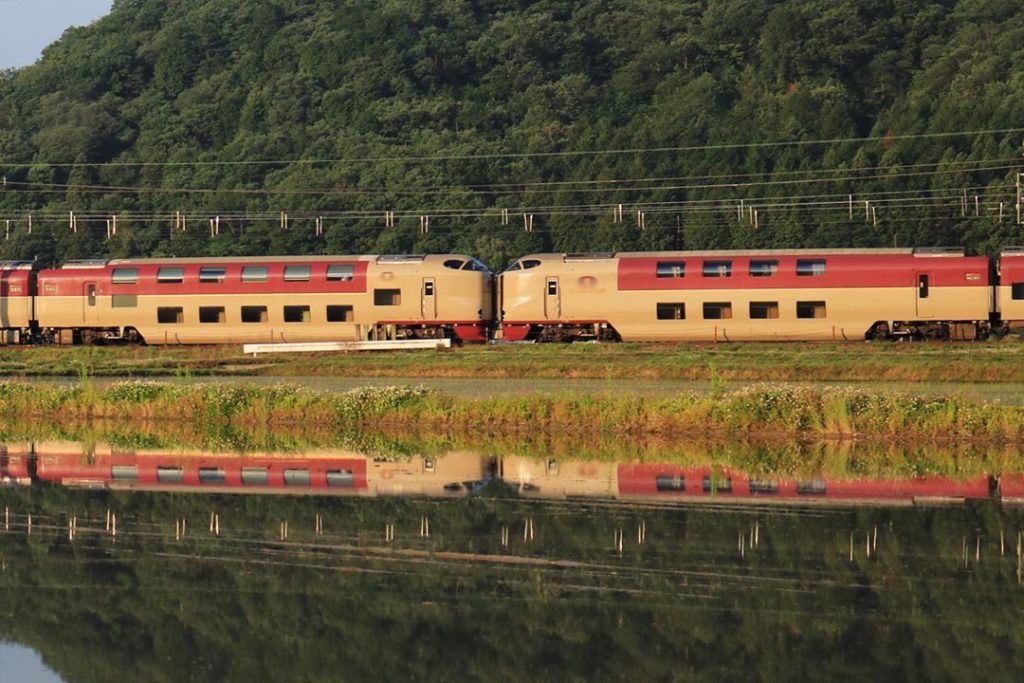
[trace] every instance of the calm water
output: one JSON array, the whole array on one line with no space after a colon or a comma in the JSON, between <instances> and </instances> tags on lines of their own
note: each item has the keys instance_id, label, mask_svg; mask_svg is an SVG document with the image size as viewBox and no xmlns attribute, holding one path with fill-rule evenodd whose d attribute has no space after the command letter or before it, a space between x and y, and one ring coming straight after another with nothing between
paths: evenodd
<instances>
[{"instance_id":1,"label":"calm water","mask_svg":"<svg viewBox=\"0 0 1024 683\"><path fill-rule=\"evenodd\" d=\"M887 680L1020 680L1024 640L1020 545L1024 509L1012 502L1020 478L1010 472L875 478L853 474L751 475L738 466L550 458L459 452L393 460L348 451L277 454L194 452L37 441L0 446L5 487L0 489L0 641L0 665L11 652L24 659L27 647L66 681L441 680L564 681Z\"/></svg>"}]
</instances>

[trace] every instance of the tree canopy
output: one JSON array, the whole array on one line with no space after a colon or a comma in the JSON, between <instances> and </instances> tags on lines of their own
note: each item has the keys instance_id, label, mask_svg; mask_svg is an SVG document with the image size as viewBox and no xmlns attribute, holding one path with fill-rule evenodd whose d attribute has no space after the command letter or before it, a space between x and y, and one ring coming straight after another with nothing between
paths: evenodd
<instances>
[{"instance_id":1,"label":"tree canopy","mask_svg":"<svg viewBox=\"0 0 1024 683\"><path fill-rule=\"evenodd\" d=\"M0 75L0 219L6 222L0 257L51 260L88 256L275 254L468 251L496 267L527 251L659 248L964 245L981 253L1024 240L1015 209L1024 115L1024 6L1010 0L538 0L486 0L442 3L303 0L116 0L110 14L90 26L68 30L35 65Z\"/></svg>"}]
</instances>

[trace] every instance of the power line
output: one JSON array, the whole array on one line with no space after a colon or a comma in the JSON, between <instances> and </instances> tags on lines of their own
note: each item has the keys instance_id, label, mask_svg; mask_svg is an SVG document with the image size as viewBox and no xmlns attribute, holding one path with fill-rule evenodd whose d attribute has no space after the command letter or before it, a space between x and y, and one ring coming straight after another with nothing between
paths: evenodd
<instances>
[{"instance_id":1,"label":"power line","mask_svg":"<svg viewBox=\"0 0 1024 683\"><path fill-rule=\"evenodd\" d=\"M503 152L472 154L429 155L419 156L386 156L319 159L310 158L304 159L223 160L207 161L120 161L98 162L26 162L17 166L44 166L66 168L99 167L184 167L207 166L280 165L309 165L392 162L414 163L440 161L600 156L608 156L634 154L652 154L739 149L760 149L786 147L798 147L831 144L878 142L886 143L900 140L931 139L1016 133L1024 132L1024 128L1012 128L892 135L742 143L730 143L703 145L622 148L602 150L576 150L541 152Z\"/></svg>"}]
</instances>

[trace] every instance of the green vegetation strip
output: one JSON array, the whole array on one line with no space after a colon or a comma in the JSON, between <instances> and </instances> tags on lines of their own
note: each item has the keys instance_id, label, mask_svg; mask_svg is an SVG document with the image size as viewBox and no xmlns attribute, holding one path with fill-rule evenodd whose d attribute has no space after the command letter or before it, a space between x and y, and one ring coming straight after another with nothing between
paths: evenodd
<instances>
[{"instance_id":1,"label":"green vegetation strip","mask_svg":"<svg viewBox=\"0 0 1024 683\"><path fill-rule=\"evenodd\" d=\"M203 425L308 426L312 429L413 429L469 436L536 434L572 434L639 437L696 435L882 439L908 443L918 441L1021 442L1024 438L1024 408L975 402L955 397L926 398L893 392L870 392L848 388L815 389L804 387L760 385L733 392L684 393L660 399L626 394L591 396L568 395L550 396L457 398L419 387L371 387L340 393L319 392L292 385L265 387L238 385L182 385L128 380L100 388L88 381L71 386L44 386L14 382L0 383L0 412L9 419L44 419L55 422L107 419L151 420Z\"/></svg>"},{"instance_id":2,"label":"green vegetation strip","mask_svg":"<svg viewBox=\"0 0 1024 683\"><path fill-rule=\"evenodd\" d=\"M407 352L264 356L253 358L242 355L239 346L207 347L28 347L0 348L0 375L72 377L109 376L192 376L207 375L321 377L440 377L489 379L524 378L639 380L819 381L1024 382L1024 345L1014 338L991 342L950 344L930 343L901 344L895 343L681 344L600 344L468 346L447 352Z\"/></svg>"}]
</instances>

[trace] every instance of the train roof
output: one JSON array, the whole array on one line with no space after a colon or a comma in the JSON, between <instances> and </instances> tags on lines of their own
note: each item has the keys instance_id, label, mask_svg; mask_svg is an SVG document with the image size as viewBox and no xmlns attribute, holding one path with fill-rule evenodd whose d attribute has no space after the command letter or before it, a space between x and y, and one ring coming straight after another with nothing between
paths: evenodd
<instances>
[{"instance_id":1,"label":"train roof","mask_svg":"<svg viewBox=\"0 0 1024 683\"><path fill-rule=\"evenodd\" d=\"M928 257L965 257L965 250L960 247L920 247L916 248L836 248L790 249L728 250L696 250L576 253L540 253L523 256L520 260L529 258L536 259L574 261L607 260L621 258L656 258L773 256L799 256L806 255L823 256L846 255L894 255Z\"/></svg>"},{"instance_id":2,"label":"train roof","mask_svg":"<svg viewBox=\"0 0 1024 683\"><path fill-rule=\"evenodd\" d=\"M427 263L456 258L469 260L474 258L463 254L438 254L416 255L395 254L391 255L316 255L294 256L211 257L106 259L92 259L70 260L59 267L63 269L104 268L110 266L132 266L165 264L186 265L283 263L295 263L337 261L364 261L392 265Z\"/></svg>"}]
</instances>

